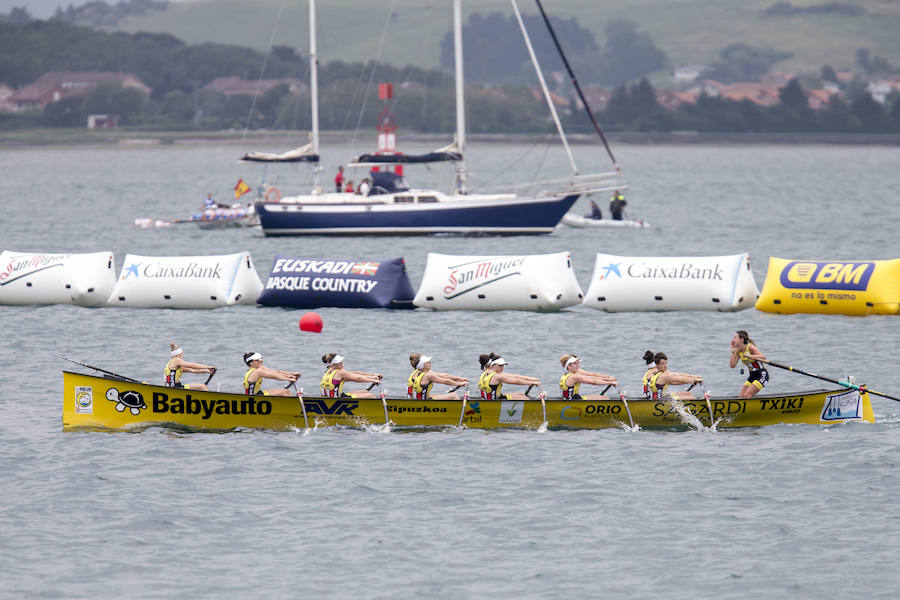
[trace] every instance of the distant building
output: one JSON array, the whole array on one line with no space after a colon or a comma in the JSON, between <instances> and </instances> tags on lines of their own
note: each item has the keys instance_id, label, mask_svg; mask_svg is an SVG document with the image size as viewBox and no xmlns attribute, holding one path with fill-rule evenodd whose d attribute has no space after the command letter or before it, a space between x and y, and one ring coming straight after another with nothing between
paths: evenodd
<instances>
[{"instance_id":1,"label":"distant building","mask_svg":"<svg viewBox=\"0 0 900 600\"><path fill-rule=\"evenodd\" d=\"M291 93L299 93L307 88L300 80L293 78L283 78L251 81L242 79L238 77L221 77L215 79L201 88L202 91L212 91L228 97L246 95L250 96L263 95L272 89L280 85L287 85Z\"/></svg>"},{"instance_id":2,"label":"distant building","mask_svg":"<svg viewBox=\"0 0 900 600\"><path fill-rule=\"evenodd\" d=\"M0 112L13 112L15 109L15 105L7 99L16 91L8 85L0 83Z\"/></svg>"},{"instance_id":3,"label":"distant building","mask_svg":"<svg viewBox=\"0 0 900 600\"><path fill-rule=\"evenodd\" d=\"M881 104L885 104L888 97L894 92L900 92L900 83L889 79L878 79L880 80L871 81L867 84L866 88L872 98Z\"/></svg>"},{"instance_id":4,"label":"distant building","mask_svg":"<svg viewBox=\"0 0 900 600\"><path fill-rule=\"evenodd\" d=\"M672 72L672 78L675 83L687 83L697 81L704 71L709 70L709 67L702 65L688 65L675 68Z\"/></svg>"},{"instance_id":5,"label":"distant building","mask_svg":"<svg viewBox=\"0 0 900 600\"><path fill-rule=\"evenodd\" d=\"M13 111L40 110L49 103L58 101L69 96L82 94L102 83L110 82L119 83L122 87L137 89L144 94L149 94L151 89L147 86L137 77L131 74L110 72L50 72L43 75L35 81L22 87L6 98L14 107Z\"/></svg>"},{"instance_id":6,"label":"distant building","mask_svg":"<svg viewBox=\"0 0 900 600\"><path fill-rule=\"evenodd\" d=\"M118 124L118 115L94 114L87 117L87 129L110 128L115 128Z\"/></svg>"},{"instance_id":7,"label":"distant building","mask_svg":"<svg viewBox=\"0 0 900 600\"><path fill-rule=\"evenodd\" d=\"M598 86L588 86L583 89L584 96L593 111L597 112L606 110L612 95L611 91ZM579 109L583 109L583 104L577 96L575 98L575 106Z\"/></svg>"},{"instance_id":8,"label":"distant building","mask_svg":"<svg viewBox=\"0 0 900 600\"><path fill-rule=\"evenodd\" d=\"M657 103L665 109L674 111L685 104L695 104L700 93L690 92L681 92L669 90L657 90L656 97Z\"/></svg>"}]
</instances>

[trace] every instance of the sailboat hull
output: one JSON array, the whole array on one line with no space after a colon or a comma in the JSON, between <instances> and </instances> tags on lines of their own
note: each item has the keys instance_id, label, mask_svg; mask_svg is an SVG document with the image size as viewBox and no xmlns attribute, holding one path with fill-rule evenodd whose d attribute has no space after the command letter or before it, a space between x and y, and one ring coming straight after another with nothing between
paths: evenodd
<instances>
[{"instance_id":1,"label":"sailboat hull","mask_svg":"<svg viewBox=\"0 0 900 600\"><path fill-rule=\"evenodd\" d=\"M313 235L416 235L446 233L466 235L480 234L509 235L551 233L578 198L577 193L565 196L528 199L510 197L491 199L468 199L427 202L404 203L379 201L361 203L333 204L302 203L296 204L274 203L257 203L256 208L263 231L268 236Z\"/></svg>"}]
</instances>

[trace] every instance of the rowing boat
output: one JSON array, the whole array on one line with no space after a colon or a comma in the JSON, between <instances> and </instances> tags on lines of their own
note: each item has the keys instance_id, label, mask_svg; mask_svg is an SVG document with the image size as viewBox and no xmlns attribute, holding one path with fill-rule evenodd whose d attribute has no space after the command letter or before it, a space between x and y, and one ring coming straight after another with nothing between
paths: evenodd
<instances>
[{"instance_id":1,"label":"rowing boat","mask_svg":"<svg viewBox=\"0 0 900 600\"><path fill-rule=\"evenodd\" d=\"M874 422L869 395L865 390L846 389L814 391L783 395L760 395L747 399L728 397L674 401L656 401L643 399L573 400L556 399L500 400L421 400L402 398L338 398L247 395L222 392L204 392L173 388L118 378L101 377L64 371L63 430L138 430L153 426L162 426L195 431L217 431L245 428L288 430L316 427L341 426L361 428L388 423L395 427L435 428L459 426L482 429L517 428L593 429L623 427L681 429L705 427L751 427L784 423L797 423L822 425L852 421Z\"/></svg>"}]
</instances>

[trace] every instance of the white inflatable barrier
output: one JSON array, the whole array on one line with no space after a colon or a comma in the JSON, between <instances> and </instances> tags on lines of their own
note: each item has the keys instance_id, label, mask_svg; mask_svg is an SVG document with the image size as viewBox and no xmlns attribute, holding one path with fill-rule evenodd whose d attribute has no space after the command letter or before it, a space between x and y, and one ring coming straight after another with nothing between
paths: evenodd
<instances>
[{"instance_id":1,"label":"white inflatable barrier","mask_svg":"<svg viewBox=\"0 0 900 600\"><path fill-rule=\"evenodd\" d=\"M53 254L4 251L0 255L0 304L12 305L33 304L72 304L89 307L103 306L116 282L113 252L102 252L79 254Z\"/></svg>"},{"instance_id":2,"label":"white inflatable barrier","mask_svg":"<svg viewBox=\"0 0 900 600\"><path fill-rule=\"evenodd\" d=\"M125 258L120 276L108 300L110 306L138 308L169 308L206 309L239 304L254 304L263 288L248 251L236 254L208 256L154 257L128 254Z\"/></svg>"},{"instance_id":3,"label":"white inflatable barrier","mask_svg":"<svg viewBox=\"0 0 900 600\"><path fill-rule=\"evenodd\" d=\"M629 311L698 310L735 311L753 307L760 293L750 269L749 256L745 253L731 256L682 257L631 257L602 254L597 255L592 280L584 300L585 305L610 312Z\"/></svg>"},{"instance_id":4,"label":"white inflatable barrier","mask_svg":"<svg viewBox=\"0 0 900 600\"><path fill-rule=\"evenodd\" d=\"M580 303L584 295L574 275L569 252L542 255L494 256L464 256L429 253L421 285L414 299L415 306L439 310L527 310L544 311L557 310Z\"/></svg>"}]
</instances>

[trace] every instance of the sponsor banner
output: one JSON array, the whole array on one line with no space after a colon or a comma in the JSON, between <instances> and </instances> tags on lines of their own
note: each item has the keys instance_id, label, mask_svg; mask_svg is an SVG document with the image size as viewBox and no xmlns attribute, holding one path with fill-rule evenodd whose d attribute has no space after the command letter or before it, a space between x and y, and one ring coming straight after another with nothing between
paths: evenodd
<instances>
[{"instance_id":1,"label":"sponsor banner","mask_svg":"<svg viewBox=\"0 0 900 600\"><path fill-rule=\"evenodd\" d=\"M524 410L524 401L518 400L520 401L501 401L500 412L498 422L500 423L513 424L520 424L522 421L522 417Z\"/></svg>"},{"instance_id":2,"label":"sponsor banner","mask_svg":"<svg viewBox=\"0 0 900 600\"><path fill-rule=\"evenodd\" d=\"M237 304L254 304L263 288L248 251L229 255L198 256L154 257L128 254L125 258L121 273L108 301L108 305L137 308L212 308Z\"/></svg>"},{"instance_id":3,"label":"sponsor banner","mask_svg":"<svg viewBox=\"0 0 900 600\"><path fill-rule=\"evenodd\" d=\"M756 302L759 292L751 271L748 253L735 255L695 257L633 257L602 254L597 255L592 280L583 303L593 308L610 311L707 310L731 311L749 308Z\"/></svg>"},{"instance_id":4,"label":"sponsor banner","mask_svg":"<svg viewBox=\"0 0 900 600\"><path fill-rule=\"evenodd\" d=\"M93 414L93 391L91 386L75 386L75 413L89 415Z\"/></svg>"},{"instance_id":5,"label":"sponsor banner","mask_svg":"<svg viewBox=\"0 0 900 600\"><path fill-rule=\"evenodd\" d=\"M6 251L0 253L0 304L74 304L84 306L100 306L104 304L115 284L114 255L110 252L75 254L25 253Z\"/></svg>"},{"instance_id":6,"label":"sponsor banner","mask_svg":"<svg viewBox=\"0 0 900 600\"><path fill-rule=\"evenodd\" d=\"M423 280L414 301L417 306L439 310L556 310L580 303L583 295L575 277L570 254L566 252L543 255L492 256L466 256L429 253Z\"/></svg>"},{"instance_id":7,"label":"sponsor banner","mask_svg":"<svg viewBox=\"0 0 900 600\"><path fill-rule=\"evenodd\" d=\"M863 417L861 397L858 390L849 390L842 393L828 395L822 409L821 418L822 421L831 421L853 419L859 419Z\"/></svg>"},{"instance_id":8,"label":"sponsor banner","mask_svg":"<svg viewBox=\"0 0 900 600\"><path fill-rule=\"evenodd\" d=\"M900 259L863 261L857 260L794 260L771 257L764 287L756 306L760 311L781 313L819 313L856 315L879 314L898 314L900 310Z\"/></svg>"},{"instance_id":9,"label":"sponsor banner","mask_svg":"<svg viewBox=\"0 0 900 600\"><path fill-rule=\"evenodd\" d=\"M335 307L354 308L412 308L413 290L407 274L403 258L384 260L341 260L300 258L278 254L258 300L262 305L302 308Z\"/></svg>"}]
</instances>

